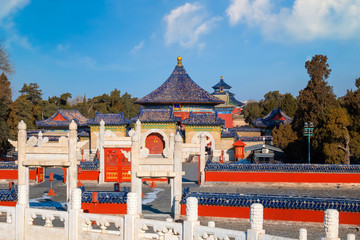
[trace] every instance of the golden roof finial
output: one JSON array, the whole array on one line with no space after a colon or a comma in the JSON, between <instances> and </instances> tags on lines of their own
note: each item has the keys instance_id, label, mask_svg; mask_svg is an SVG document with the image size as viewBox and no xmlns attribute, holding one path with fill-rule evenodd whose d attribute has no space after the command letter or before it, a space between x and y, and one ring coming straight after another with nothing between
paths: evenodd
<instances>
[{"instance_id":1,"label":"golden roof finial","mask_svg":"<svg viewBox=\"0 0 360 240\"><path fill-rule=\"evenodd\" d=\"M182 57L179 56L178 58L177 56L178 66L182 66Z\"/></svg>"},{"instance_id":2,"label":"golden roof finial","mask_svg":"<svg viewBox=\"0 0 360 240\"><path fill-rule=\"evenodd\" d=\"M223 80L223 75L221 75L221 80Z\"/></svg>"}]
</instances>

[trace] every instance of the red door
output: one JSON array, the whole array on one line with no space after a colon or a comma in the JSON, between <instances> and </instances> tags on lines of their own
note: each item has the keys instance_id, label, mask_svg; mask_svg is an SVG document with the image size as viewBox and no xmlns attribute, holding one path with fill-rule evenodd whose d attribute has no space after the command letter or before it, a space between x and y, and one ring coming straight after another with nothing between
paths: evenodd
<instances>
[{"instance_id":1,"label":"red door","mask_svg":"<svg viewBox=\"0 0 360 240\"><path fill-rule=\"evenodd\" d=\"M149 154L162 154L165 146L165 143L162 136L158 133L153 133L149 135L148 135L147 139L146 137L145 147L149 149Z\"/></svg>"},{"instance_id":2,"label":"red door","mask_svg":"<svg viewBox=\"0 0 360 240\"><path fill-rule=\"evenodd\" d=\"M121 153L119 148L106 148L104 149L105 155L105 182L118 182L119 180L120 160L120 153Z\"/></svg>"},{"instance_id":3,"label":"red door","mask_svg":"<svg viewBox=\"0 0 360 240\"><path fill-rule=\"evenodd\" d=\"M122 148L120 151L120 177L119 182L131 182L131 164L129 160L124 155L122 151L126 152L130 152L131 150L131 148Z\"/></svg>"}]
</instances>

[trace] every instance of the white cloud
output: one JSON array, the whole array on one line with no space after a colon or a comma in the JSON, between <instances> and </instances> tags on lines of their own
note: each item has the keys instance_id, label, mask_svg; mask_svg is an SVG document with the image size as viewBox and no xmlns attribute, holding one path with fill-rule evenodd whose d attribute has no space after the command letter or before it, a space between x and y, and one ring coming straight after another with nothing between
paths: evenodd
<instances>
[{"instance_id":1,"label":"white cloud","mask_svg":"<svg viewBox=\"0 0 360 240\"><path fill-rule=\"evenodd\" d=\"M19 10L26 6L30 1L31 0L1 0L0 15L0 22L5 18L7 17L18 10Z\"/></svg>"},{"instance_id":2,"label":"white cloud","mask_svg":"<svg viewBox=\"0 0 360 240\"><path fill-rule=\"evenodd\" d=\"M32 51L35 49L34 48L29 41L28 38L19 34L18 33L15 27L15 25L12 18L12 15L23 8L30 3L30 0L0 0L1 1L0 12L0 28L4 29L5 32L7 37L6 36L5 43L7 44L8 48L11 48L12 43L15 43L19 45L28 50Z\"/></svg>"},{"instance_id":3,"label":"white cloud","mask_svg":"<svg viewBox=\"0 0 360 240\"><path fill-rule=\"evenodd\" d=\"M132 50L130 52L131 54L135 54L136 53L142 49L144 45L144 43L142 40L138 45L134 46Z\"/></svg>"},{"instance_id":4,"label":"white cloud","mask_svg":"<svg viewBox=\"0 0 360 240\"><path fill-rule=\"evenodd\" d=\"M226 11L230 24L233 25L240 23L245 23L254 26L260 27L263 33L266 37L274 40L286 37L291 37L298 40L310 40L322 38L346 39L360 36L360 1L356 0L294 0L292 7L284 7L276 6L273 1L267 0L231 0L231 3Z\"/></svg>"},{"instance_id":5,"label":"white cloud","mask_svg":"<svg viewBox=\"0 0 360 240\"><path fill-rule=\"evenodd\" d=\"M66 50L70 47L69 44L64 45L62 44L58 44L57 47L58 51L62 51Z\"/></svg>"},{"instance_id":6,"label":"white cloud","mask_svg":"<svg viewBox=\"0 0 360 240\"><path fill-rule=\"evenodd\" d=\"M210 31L221 18L217 17L209 17L205 7L197 3L187 3L183 5L174 9L167 15L163 18L166 22L166 31L165 36L166 44L178 43L182 46L187 48L191 48L196 47L203 48L206 44L200 41L201 36L202 36L210 32Z\"/></svg>"}]
</instances>

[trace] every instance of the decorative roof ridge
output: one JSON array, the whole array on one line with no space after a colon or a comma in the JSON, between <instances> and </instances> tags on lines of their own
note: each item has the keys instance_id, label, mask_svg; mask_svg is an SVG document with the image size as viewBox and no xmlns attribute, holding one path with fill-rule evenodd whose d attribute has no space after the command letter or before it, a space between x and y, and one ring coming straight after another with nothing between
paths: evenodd
<instances>
[{"instance_id":1,"label":"decorative roof ridge","mask_svg":"<svg viewBox=\"0 0 360 240\"><path fill-rule=\"evenodd\" d=\"M221 78L219 82L211 88L216 89L222 87L225 89L231 89L232 87L226 83L225 82L223 79L223 76L221 76Z\"/></svg>"}]
</instances>

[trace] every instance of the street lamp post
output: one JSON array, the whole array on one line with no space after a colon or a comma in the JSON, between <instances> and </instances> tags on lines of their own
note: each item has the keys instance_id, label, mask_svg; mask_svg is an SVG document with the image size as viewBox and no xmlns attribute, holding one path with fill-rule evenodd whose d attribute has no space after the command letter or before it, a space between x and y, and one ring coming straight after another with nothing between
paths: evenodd
<instances>
[{"instance_id":1,"label":"street lamp post","mask_svg":"<svg viewBox=\"0 0 360 240\"><path fill-rule=\"evenodd\" d=\"M304 136L307 137L308 137L308 164L310 164L310 137L314 135L313 130L314 130L314 126L312 122L308 123L309 122L305 122L304 127Z\"/></svg>"}]
</instances>

